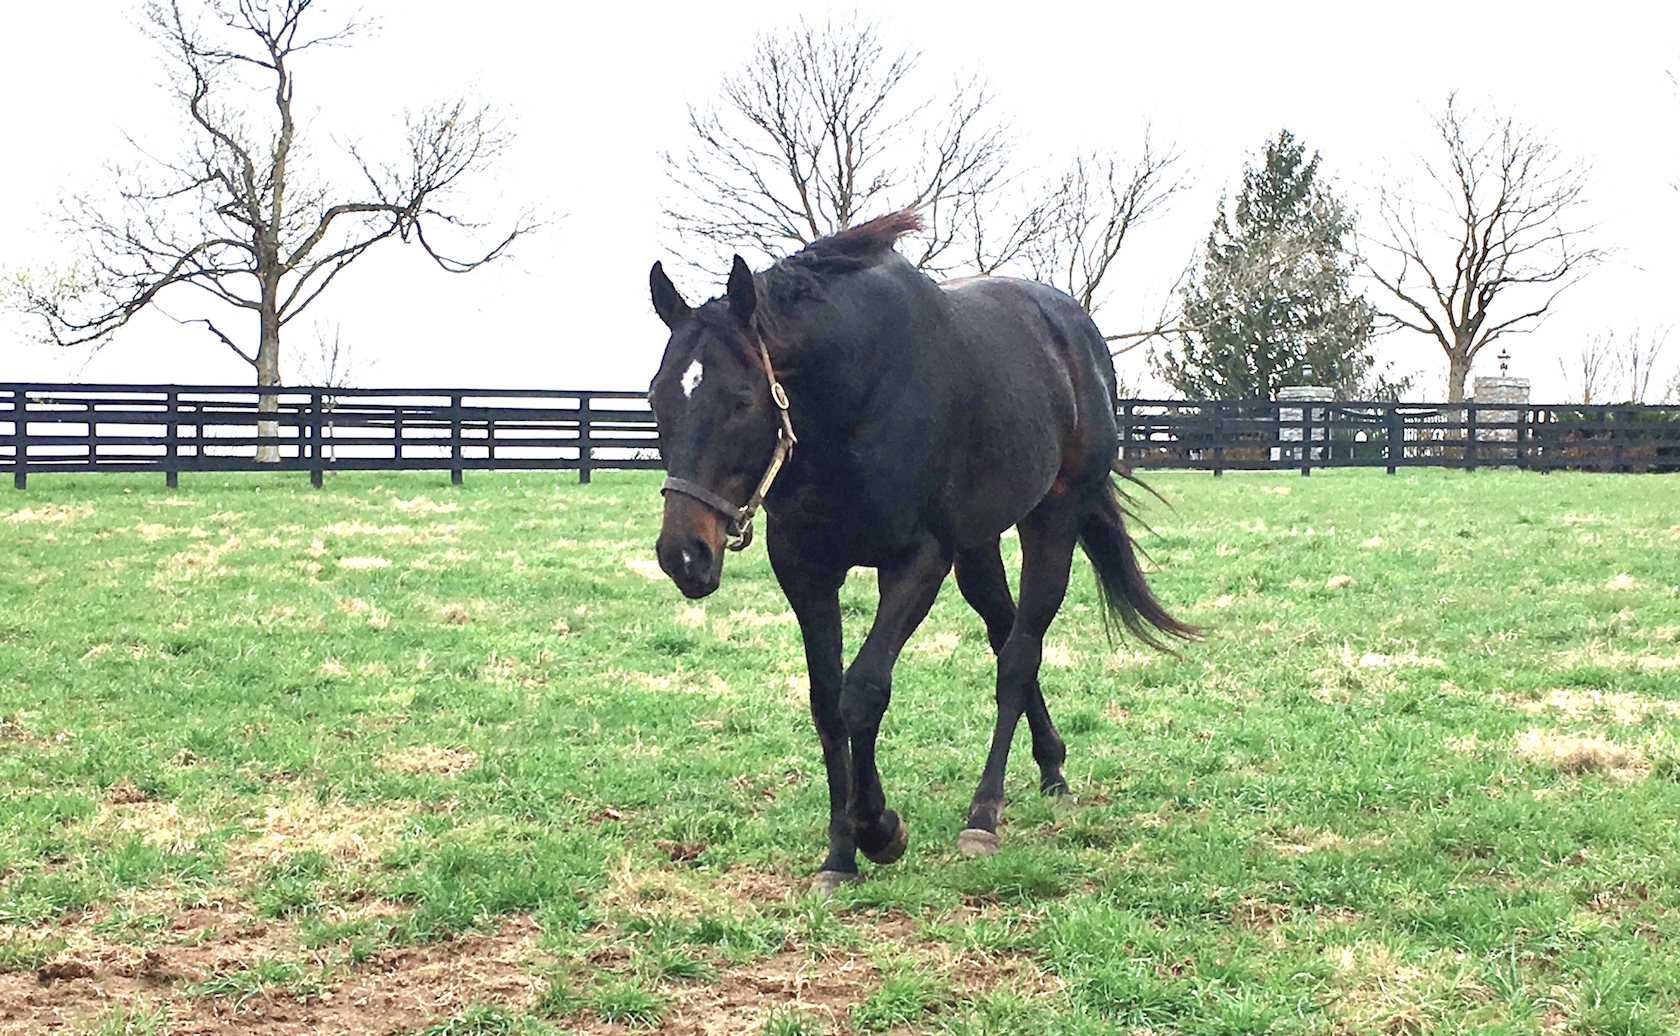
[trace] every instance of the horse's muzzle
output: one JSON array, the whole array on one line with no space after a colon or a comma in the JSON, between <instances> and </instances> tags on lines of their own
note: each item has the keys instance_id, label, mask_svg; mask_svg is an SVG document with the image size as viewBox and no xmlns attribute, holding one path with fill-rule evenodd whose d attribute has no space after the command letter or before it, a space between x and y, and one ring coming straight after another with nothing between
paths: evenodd
<instances>
[{"instance_id":1,"label":"horse's muzzle","mask_svg":"<svg viewBox=\"0 0 1680 1036\"><path fill-rule=\"evenodd\" d=\"M656 553L661 568L685 596L691 599L703 598L716 590L720 583L726 534L721 518L710 509L677 494L668 494L663 526L656 544Z\"/></svg>"}]
</instances>

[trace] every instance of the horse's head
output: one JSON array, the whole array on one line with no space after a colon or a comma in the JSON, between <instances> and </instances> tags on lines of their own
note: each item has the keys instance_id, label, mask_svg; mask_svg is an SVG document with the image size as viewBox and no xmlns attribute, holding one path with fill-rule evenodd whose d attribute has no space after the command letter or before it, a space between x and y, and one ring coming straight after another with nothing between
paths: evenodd
<instances>
[{"instance_id":1,"label":"horse's head","mask_svg":"<svg viewBox=\"0 0 1680 1036\"><path fill-rule=\"evenodd\" d=\"M664 517L656 548L659 564L687 598L702 598L719 586L726 543L743 532L738 523L739 509L754 497L786 452L778 448L779 432L788 429L777 406L768 359L753 320L758 298L751 271L737 255L724 297L691 309L656 262L650 276L653 306L671 333L659 371L651 383L649 395L668 477L664 490Z\"/></svg>"}]
</instances>

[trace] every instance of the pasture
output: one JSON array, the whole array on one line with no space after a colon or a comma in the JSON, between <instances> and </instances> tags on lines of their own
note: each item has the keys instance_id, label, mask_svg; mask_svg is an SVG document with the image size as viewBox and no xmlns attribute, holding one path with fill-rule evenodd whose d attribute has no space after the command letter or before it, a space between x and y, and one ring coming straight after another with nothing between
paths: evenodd
<instances>
[{"instance_id":1,"label":"pasture","mask_svg":"<svg viewBox=\"0 0 1680 1036\"><path fill-rule=\"evenodd\" d=\"M825 845L822 757L806 713L801 643L759 545L728 560L720 592L691 606L653 566L658 473L600 473L591 487L546 475L344 475L313 492L301 475L187 476L170 492L157 476L41 477L0 501L0 1033L616 1033L651 1027L682 1033L1664 1033L1680 1015L1680 483L1667 476L1337 471L1313 474L1153 474L1171 508L1139 494L1157 594L1210 635L1173 659L1106 636L1086 560L1048 641L1043 685L1069 748L1070 801L1041 799L1023 725L1011 765L1004 849L993 859L964 860L953 847L991 733L993 664L978 621L950 584L900 664L882 739L882 780L912 833L906 858L824 901L803 893ZM849 657L874 607L873 581L857 572L844 589Z\"/></svg>"}]
</instances>

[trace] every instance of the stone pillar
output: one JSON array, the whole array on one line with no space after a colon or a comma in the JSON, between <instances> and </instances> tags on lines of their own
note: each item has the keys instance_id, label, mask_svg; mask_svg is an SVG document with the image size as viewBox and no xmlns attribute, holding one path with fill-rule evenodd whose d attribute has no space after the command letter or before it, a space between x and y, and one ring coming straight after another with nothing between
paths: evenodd
<instances>
[{"instance_id":1,"label":"stone pillar","mask_svg":"<svg viewBox=\"0 0 1680 1036\"><path fill-rule=\"evenodd\" d=\"M1516 426L1522 422L1530 395L1530 379L1501 377L1477 377L1474 381L1471 402L1478 404L1476 438L1478 443L1503 443L1512 445L1478 448L1478 454L1505 465L1514 464L1518 457L1520 434L1520 427L1480 427L1487 424ZM1516 408L1509 410L1482 409L1488 404L1514 404Z\"/></svg>"},{"instance_id":2,"label":"stone pillar","mask_svg":"<svg viewBox=\"0 0 1680 1036\"><path fill-rule=\"evenodd\" d=\"M1279 442L1286 443L1303 441L1302 421L1308 421L1311 431L1311 440L1322 443L1328 434L1324 424L1328 413L1324 407L1294 407L1284 406L1279 408ZM1333 388L1314 386L1289 386L1278 389L1277 402L1334 402L1335 394ZM1288 459L1299 461L1306 467L1311 461L1324 458L1324 446L1308 447L1304 446L1273 448L1273 460Z\"/></svg>"}]
</instances>

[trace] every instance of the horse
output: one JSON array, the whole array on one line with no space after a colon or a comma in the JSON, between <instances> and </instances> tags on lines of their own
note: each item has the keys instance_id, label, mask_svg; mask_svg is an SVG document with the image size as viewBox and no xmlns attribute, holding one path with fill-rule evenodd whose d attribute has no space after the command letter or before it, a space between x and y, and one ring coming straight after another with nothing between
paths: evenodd
<instances>
[{"instance_id":1,"label":"horse","mask_svg":"<svg viewBox=\"0 0 1680 1036\"><path fill-rule=\"evenodd\" d=\"M857 851L879 866L897 862L908 845L908 825L886 803L877 767L877 733L890 700L894 664L953 568L960 593L981 618L997 662L995 723L990 749L957 846L964 855L991 855L999 849L1007 758L1019 720L1026 716L1044 794L1066 794L1065 746L1051 719L1038 679L1043 639L1063 600L1077 543L1093 563L1106 613L1150 645L1164 647L1157 634L1192 640L1198 630L1170 615L1147 585L1116 488L1116 377L1104 339L1086 312L1067 295L1042 283L993 275L936 283L896 252L897 238L921 228L920 218L905 210L821 238L756 275L737 254L723 296L691 308L657 262L649 275L653 308L671 333L649 393L665 470L662 523L655 547L659 565L686 598L701 599L719 587L726 550L746 547L758 509L765 511L768 559L801 630L808 673L810 710L822 747L829 794L828 851L812 884L820 892L859 879ZM872 626L850 666L843 668L840 588L853 566L877 569L880 602ZM1012 597L1000 551L1002 533L1017 529L1021 554L1019 602Z\"/></svg>"}]
</instances>

